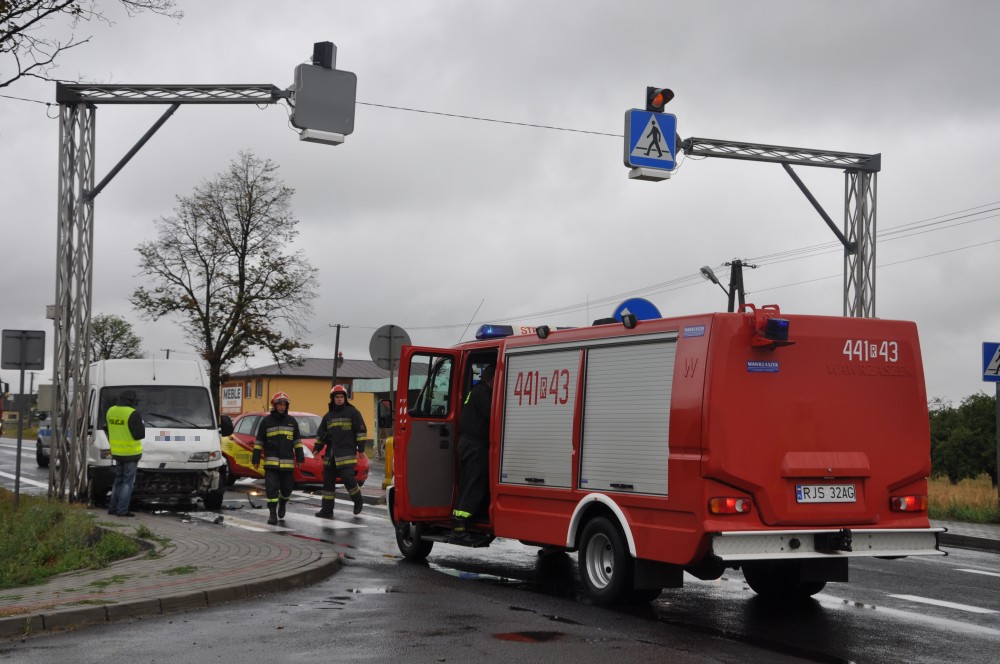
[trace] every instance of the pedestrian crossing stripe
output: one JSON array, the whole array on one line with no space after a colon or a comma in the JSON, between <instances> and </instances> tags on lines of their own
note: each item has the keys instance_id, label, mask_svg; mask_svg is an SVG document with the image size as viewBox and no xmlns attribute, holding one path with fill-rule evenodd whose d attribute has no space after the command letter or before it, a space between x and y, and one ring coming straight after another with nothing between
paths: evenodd
<instances>
[{"instance_id":1,"label":"pedestrian crossing stripe","mask_svg":"<svg viewBox=\"0 0 1000 664\"><path fill-rule=\"evenodd\" d=\"M631 152L631 157L640 157L676 161L675 155L671 153L662 129L656 121L656 115L650 115L648 122L642 132L641 137Z\"/></svg>"}]
</instances>

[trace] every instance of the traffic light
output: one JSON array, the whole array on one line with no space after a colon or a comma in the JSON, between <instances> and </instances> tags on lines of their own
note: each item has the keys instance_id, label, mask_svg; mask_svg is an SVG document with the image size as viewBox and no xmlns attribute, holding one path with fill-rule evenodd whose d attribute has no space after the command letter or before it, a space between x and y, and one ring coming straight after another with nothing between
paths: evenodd
<instances>
[{"instance_id":1,"label":"traffic light","mask_svg":"<svg viewBox=\"0 0 1000 664\"><path fill-rule=\"evenodd\" d=\"M651 112L662 113L666 104L675 97L672 90L663 88L648 87L646 97L646 110Z\"/></svg>"}]
</instances>

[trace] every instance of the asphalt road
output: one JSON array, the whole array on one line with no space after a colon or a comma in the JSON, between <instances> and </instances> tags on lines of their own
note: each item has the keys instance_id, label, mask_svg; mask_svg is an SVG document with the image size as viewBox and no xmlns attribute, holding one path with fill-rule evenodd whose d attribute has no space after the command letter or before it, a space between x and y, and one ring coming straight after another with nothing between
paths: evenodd
<instances>
[{"instance_id":1,"label":"asphalt road","mask_svg":"<svg viewBox=\"0 0 1000 664\"><path fill-rule=\"evenodd\" d=\"M538 556L537 549L501 539L487 549L470 550L436 543L426 566L400 560L385 509L368 505L360 520L323 522L311 517L318 507L317 499L302 493L291 506L286 523L294 534L326 542L343 556L344 568L329 580L296 592L195 611L29 639L0 649L0 659L25 663L63 661L69 651L76 662L244 662L246 657L281 662L350 661L455 661L482 658L533 661L606 661L609 656L627 661L726 662L818 661L823 662L994 662L1000 649L1000 555L952 548L947 557L854 561L849 584L831 584L813 600L796 606L775 606L762 602L746 586L740 573L731 571L718 581L704 582L688 577L684 589L668 590L650 606L618 610L594 604L580 593L575 555ZM267 513L252 508L245 493L256 486L239 484L227 496L227 512L262 524ZM32 447L26 447L22 467L25 492L43 492L47 473L35 466ZM0 484L12 487L13 449L7 440L0 443Z\"/></svg>"}]
</instances>

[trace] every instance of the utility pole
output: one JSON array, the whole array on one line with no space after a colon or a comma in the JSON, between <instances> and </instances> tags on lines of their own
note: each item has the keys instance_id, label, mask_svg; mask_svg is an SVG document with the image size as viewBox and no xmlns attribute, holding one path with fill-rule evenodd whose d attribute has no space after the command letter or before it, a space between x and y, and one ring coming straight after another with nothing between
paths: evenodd
<instances>
[{"instance_id":1,"label":"utility pole","mask_svg":"<svg viewBox=\"0 0 1000 664\"><path fill-rule=\"evenodd\" d=\"M728 299L728 311L731 313L737 311L742 312L745 302L745 293L742 269L746 267L754 269L758 266L748 264L739 259L735 259L731 262L725 264L731 267L730 280L729 289L727 293ZM738 311L735 307L737 296L739 307Z\"/></svg>"},{"instance_id":2,"label":"utility pole","mask_svg":"<svg viewBox=\"0 0 1000 664\"><path fill-rule=\"evenodd\" d=\"M172 349L166 348L168 349L159 349L167 354L165 359L169 360L171 350L174 350Z\"/></svg>"},{"instance_id":3,"label":"utility pole","mask_svg":"<svg viewBox=\"0 0 1000 664\"><path fill-rule=\"evenodd\" d=\"M339 323L331 326L336 328L335 345L335 349L333 361L331 388L337 385L338 364L341 362L341 358L339 350L340 334L342 328L346 329L350 327Z\"/></svg>"}]
</instances>

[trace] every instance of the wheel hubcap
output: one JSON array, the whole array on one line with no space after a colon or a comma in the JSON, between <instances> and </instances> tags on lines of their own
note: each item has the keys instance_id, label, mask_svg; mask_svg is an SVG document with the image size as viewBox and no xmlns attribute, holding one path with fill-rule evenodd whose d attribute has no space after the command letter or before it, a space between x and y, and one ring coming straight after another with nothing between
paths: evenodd
<instances>
[{"instance_id":1,"label":"wheel hubcap","mask_svg":"<svg viewBox=\"0 0 1000 664\"><path fill-rule=\"evenodd\" d=\"M597 589L603 589L610 583L614 573L614 559L613 550L609 538L603 534L599 533L591 537L587 547L586 556L586 567L590 581Z\"/></svg>"}]
</instances>

